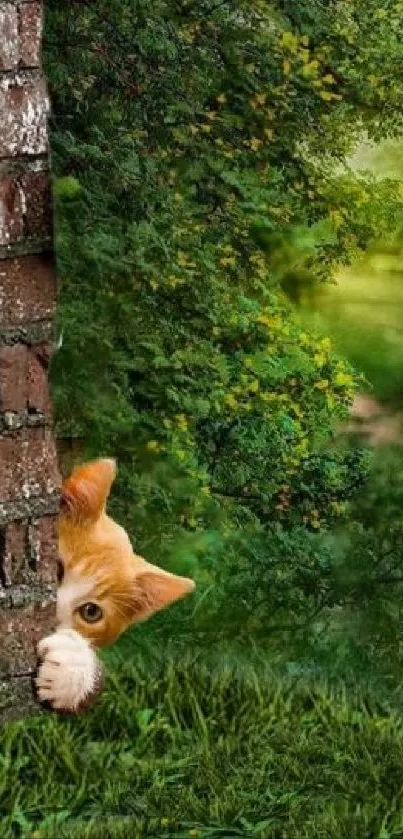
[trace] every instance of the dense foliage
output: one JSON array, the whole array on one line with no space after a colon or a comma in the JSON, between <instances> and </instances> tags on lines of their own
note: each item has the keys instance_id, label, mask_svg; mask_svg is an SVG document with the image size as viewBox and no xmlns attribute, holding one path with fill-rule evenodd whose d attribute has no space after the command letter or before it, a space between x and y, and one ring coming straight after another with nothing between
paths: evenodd
<instances>
[{"instance_id":1,"label":"dense foliage","mask_svg":"<svg viewBox=\"0 0 403 839\"><path fill-rule=\"evenodd\" d=\"M302 328L288 301L332 278L337 265L349 262L378 235L392 227L401 209L401 193L352 172L343 163L364 129L372 136L399 130L402 80L396 70L402 49L399 36L400 2L390 2L385 16L375 2L212 2L134 1L72 2L67 9L52 1L48 3L46 62L53 102L53 145L56 180L59 267L62 280L60 318L64 344L54 363L54 389L59 435L82 438L85 454L111 453L118 457L121 473L114 508L130 528L139 550L162 564L195 575L200 585L193 617L200 629L267 633L280 624L302 625L334 598L323 581L333 576L334 555L324 537L364 478L365 456L331 442L336 423L344 417L356 386L351 369L335 353L328 339ZM189 602L179 613L184 616L195 607Z\"/></svg>"}]
</instances>

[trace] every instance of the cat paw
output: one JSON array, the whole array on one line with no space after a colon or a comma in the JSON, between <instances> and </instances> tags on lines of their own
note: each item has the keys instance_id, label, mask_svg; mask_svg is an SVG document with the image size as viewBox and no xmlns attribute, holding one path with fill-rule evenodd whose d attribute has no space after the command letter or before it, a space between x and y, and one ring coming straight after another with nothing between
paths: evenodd
<instances>
[{"instance_id":1,"label":"cat paw","mask_svg":"<svg viewBox=\"0 0 403 839\"><path fill-rule=\"evenodd\" d=\"M103 669L88 641L73 630L66 629L57 631L52 635L41 640L38 645L39 666L36 681L36 690L39 701L46 703L55 710L73 713L77 713L89 707L102 689L104 681Z\"/></svg>"}]
</instances>

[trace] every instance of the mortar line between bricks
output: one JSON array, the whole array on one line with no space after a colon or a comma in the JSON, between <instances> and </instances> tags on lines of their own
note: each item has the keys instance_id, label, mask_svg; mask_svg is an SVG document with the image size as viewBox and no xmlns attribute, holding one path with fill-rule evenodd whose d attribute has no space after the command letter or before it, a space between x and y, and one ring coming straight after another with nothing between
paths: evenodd
<instances>
[{"instance_id":1,"label":"mortar line between bricks","mask_svg":"<svg viewBox=\"0 0 403 839\"><path fill-rule=\"evenodd\" d=\"M18 65L11 69L4 69L0 70L0 79L8 74L12 75L13 74L20 74L26 71L30 73L41 69L40 65L36 64L29 65L27 64L22 65L24 66Z\"/></svg>"},{"instance_id":2,"label":"mortar line between bricks","mask_svg":"<svg viewBox=\"0 0 403 839\"><path fill-rule=\"evenodd\" d=\"M39 154L32 154L26 153L11 157L0 157L0 176L4 175L21 174L27 171L46 172L51 170L48 152L46 152Z\"/></svg>"},{"instance_id":3,"label":"mortar line between bricks","mask_svg":"<svg viewBox=\"0 0 403 839\"><path fill-rule=\"evenodd\" d=\"M19 343L30 346L50 341L54 338L54 332L55 328L53 320L46 319L35 321L25 325L21 325L13 327L0 327L0 346L13 346Z\"/></svg>"},{"instance_id":4,"label":"mortar line between bricks","mask_svg":"<svg viewBox=\"0 0 403 839\"><path fill-rule=\"evenodd\" d=\"M38 4L38 0L0 0L0 9L5 8L10 5L15 6L27 5L31 4L33 5Z\"/></svg>"},{"instance_id":5,"label":"mortar line between bricks","mask_svg":"<svg viewBox=\"0 0 403 839\"><path fill-rule=\"evenodd\" d=\"M44 84L44 79L40 65L36 65L31 67L16 67L12 69L0 69L0 82L3 81L8 80L13 83L24 86L29 83L34 84L40 83Z\"/></svg>"},{"instance_id":6,"label":"mortar line between bricks","mask_svg":"<svg viewBox=\"0 0 403 839\"><path fill-rule=\"evenodd\" d=\"M31 670L26 672L9 674L2 676L2 681L5 682L11 681L15 679L24 678L31 678L35 676L36 675L36 671L37 670L33 669Z\"/></svg>"},{"instance_id":7,"label":"mortar line between bricks","mask_svg":"<svg viewBox=\"0 0 403 839\"><path fill-rule=\"evenodd\" d=\"M15 521L26 521L48 517L53 518L58 515L60 506L60 493L55 491L47 497L37 496L28 500L24 499L17 499L5 501L0 501L0 527Z\"/></svg>"},{"instance_id":8,"label":"mortar line between bricks","mask_svg":"<svg viewBox=\"0 0 403 839\"><path fill-rule=\"evenodd\" d=\"M11 408L5 409L0 409L0 437L2 433L8 434L13 431L25 427L42 427L48 425L52 425L52 418L42 410L34 408L33 409L15 410Z\"/></svg>"},{"instance_id":9,"label":"mortar line between bricks","mask_svg":"<svg viewBox=\"0 0 403 839\"><path fill-rule=\"evenodd\" d=\"M14 257L52 252L52 245L53 241L51 237L46 237L45 239L37 240L31 240L33 241L26 240L8 245L0 245L0 261L10 259Z\"/></svg>"},{"instance_id":10,"label":"mortar line between bricks","mask_svg":"<svg viewBox=\"0 0 403 839\"><path fill-rule=\"evenodd\" d=\"M0 0L0 9L5 8L10 5L14 6L29 5L33 5L38 4L39 0Z\"/></svg>"}]
</instances>

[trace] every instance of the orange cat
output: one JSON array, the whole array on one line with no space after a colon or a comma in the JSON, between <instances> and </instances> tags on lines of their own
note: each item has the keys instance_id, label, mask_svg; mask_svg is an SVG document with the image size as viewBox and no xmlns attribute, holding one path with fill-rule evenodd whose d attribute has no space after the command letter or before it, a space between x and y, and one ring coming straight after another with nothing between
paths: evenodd
<instances>
[{"instance_id":1,"label":"orange cat","mask_svg":"<svg viewBox=\"0 0 403 839\"><path fill-rule=\"evenodd\" d=\"M59 586L57 594L57 631L39 643L38 653L41 661L37 679L37 690L40 701L48 701L53 708L73 711L83 707L100 688L102 669L96 657L95 649L113 643L130 625L143 620L194 590L195 585L192 580L171 574L146 562L143 558L135 554L125 530L106 514L105 506L116 472L115 460L101 459L77 468L63 485L59 523Z\"/></svg>"}]
</instances>

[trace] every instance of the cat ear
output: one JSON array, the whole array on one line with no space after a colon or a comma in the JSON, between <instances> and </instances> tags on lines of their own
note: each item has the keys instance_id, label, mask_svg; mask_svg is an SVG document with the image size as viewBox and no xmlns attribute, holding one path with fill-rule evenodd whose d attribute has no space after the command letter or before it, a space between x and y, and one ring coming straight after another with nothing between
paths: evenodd
<instances>
[{"instance_id":1,"label":"cat ear","mask_svg":"<svg viewBox=\"0 0 403 839\"><path fill-rule=\"evenodd\" d=\"M133 604L133 623L144 621L156 612L161 610L195 590L195 584L193 580L175 575L148 563L144 563L144 567L136 574Z\"/></svg>"},{"instance_id":2,"label":"cat ear","mask_svg":"<svg viewBox=\"0 0 403 839\"><path fill-rule=\"evenodd\" d=\"M61 514L77 522L96 521L104 509L111 487L116 475L116 461L112 459L101 459L76 467L70 476L63 482L61 497Z\"/></svg>"}]
</instances>

